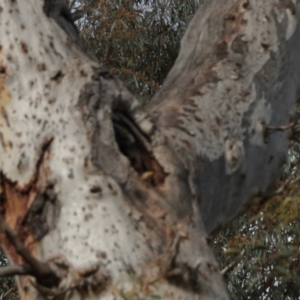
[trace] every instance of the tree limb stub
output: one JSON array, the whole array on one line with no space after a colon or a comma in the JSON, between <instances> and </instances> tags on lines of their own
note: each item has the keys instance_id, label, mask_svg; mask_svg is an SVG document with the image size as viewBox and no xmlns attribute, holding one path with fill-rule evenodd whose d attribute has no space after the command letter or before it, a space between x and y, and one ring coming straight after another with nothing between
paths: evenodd
<instances>
[{"instance_id":1,"label":"tree limb stub","mask_svg":"<svg viewBox=\"0 0 300 300\"><path fill-rule=\"evenodd\" d=\"M13 254L16 249L30 267L40 263L46 268L50 266L60 273L57 286L49 286L43 277L32 285L30 277L22 277L19 284L22 299L66 298L75 299L84 295L85 299L125 299L129 293L134 298L145 299L157 294L163 299L228 299L227 291L213 255L206 242L206 235L229 221L248 204L267 191L279 172L287 147L287 130L277 130L265 139L266 129L285 128L290 122L292 109L299 92L300 59L299 20L299 1L224 0L221 5L217 0L208 1L194 18L183 40L180 54L164 84L145 110L120 81L88 56L80 47L72 23L61 10L49 12L41 2L29 1L5 1L0 8L0 35L6 37L0 44L0 186L1 211L7 221L14 215L13 222L8 222L21 244L9 239L8 251ZM15 274L26 272L15 265ZM45 152L43 146L50 138L51 142ZM19 192L30 186L26 194L19 196ZM18 263L18 257L11 255L12 262ZM41 230L33 229L36 224L41 225Z\"/></svg>"}]
</instances>

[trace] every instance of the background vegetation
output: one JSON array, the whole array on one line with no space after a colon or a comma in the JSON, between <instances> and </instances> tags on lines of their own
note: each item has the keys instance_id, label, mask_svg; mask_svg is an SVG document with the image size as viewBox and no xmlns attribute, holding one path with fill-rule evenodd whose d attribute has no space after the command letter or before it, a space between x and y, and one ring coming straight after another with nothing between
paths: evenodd
<instances>
[{"instance_id":1,"label":"background vegetation","mask_svg":"<svg viewBox=\"0 0 300 300\"><path fill-rule=\"evenodd\" d=\"M181 37L182 37L192 16L195 14L202 1L198 0L111 0L99 0L97 1L91 1L84 16L77 21L84 41L95 54L99 61L109 68L112 73L118 76L128 85L129 89L139 97L142 101L147 102L162 83L175 60L179 50ZM77 1L77 5L83 4L85 0Z\"/></svg>"},{"instance_id":2,"label":"background vegetation","mask_svg":"<svg viewBox=\"0 0 300 300\"><path fill-rule=\"evenodd\" d=\"M15 300L19 299L16 282L15 282L14 278L10 277L0 277L0 300L4 300L8 299L11 300ZM6 266L8 263L8 261L6 257L0 249L0 267L2 266Z\"/></svg>"}]
</instances>

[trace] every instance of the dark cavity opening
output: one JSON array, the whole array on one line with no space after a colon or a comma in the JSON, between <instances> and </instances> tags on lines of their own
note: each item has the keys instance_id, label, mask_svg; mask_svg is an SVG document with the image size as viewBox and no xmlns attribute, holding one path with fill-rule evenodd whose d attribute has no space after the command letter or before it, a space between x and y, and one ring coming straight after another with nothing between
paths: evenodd
<instances>
[{"instance_id":1,"label":"dark cavity opening","mask_svg":"<svg viewBox=\"0 0 300 300\"><path fill-rule=\"evenodd\" d=\"M129 159L130 163L133 168L141 177L144 180L151 183L153 185L158 185L164 183L165 174L162 168L153 155L151 149L149 138L142 133L138 127L134 122L130 116L123 111L115 110L112 115L112 119L117 143L121 152Z\"/></svg>"}]
</instances>

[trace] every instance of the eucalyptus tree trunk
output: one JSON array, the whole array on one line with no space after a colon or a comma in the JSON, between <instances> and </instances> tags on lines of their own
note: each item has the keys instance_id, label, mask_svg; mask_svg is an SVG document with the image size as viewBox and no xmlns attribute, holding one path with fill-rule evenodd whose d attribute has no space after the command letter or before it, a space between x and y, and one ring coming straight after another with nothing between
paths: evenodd
<instances>
[{"instance_id":1,"label":"eucalyptus tree trunk","mask_svg":"<svg viewBox=\"0 0 300 300\"><path fill-rule=\"evenodd\" d=\"M180 53L165 82L148 106L142 107L121 82L102 66L81 46L68 12L56 1L6 0L0 2L0 159L1 240L12 263L11 267L0 269L1 275L18 275L20 294L23 299L230 299L214 257L207 243L209 234L228 223L235 216L250 205L267 197L279 173L287 152L288 134L292 131L294 106L299 93L300 51L300 0L208 0L193 19L182 41Z\"/></svg>"}]
</instances>

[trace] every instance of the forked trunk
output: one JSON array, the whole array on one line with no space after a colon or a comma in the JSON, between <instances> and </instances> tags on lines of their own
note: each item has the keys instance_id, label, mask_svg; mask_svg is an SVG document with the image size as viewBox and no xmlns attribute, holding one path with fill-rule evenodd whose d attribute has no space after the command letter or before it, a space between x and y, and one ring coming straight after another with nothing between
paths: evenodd
<instances>
[{"instance_id":1,"label":"forked trunk","mask_svg":"<svg viewBox=\"0 0 300 300\"><path fill-rule=\"evenodd\" d=\"M300 51L300 0L208 0L193 19L183 39L179 56L164 84L148 106L142 107L121 82L102 67L81 46L67 12L59 4L56 9L41 1L5 0L0 3L0 188L2 236L1 240L14 266L0 270L1 274L20 274L19 283L21 299L230 299L212 252L207 243L207 235L227 223L240 212L256 201L262 201L268 194L279 173L287 151L287 138L293 127L293 110L299 93Z\"/></svg>"}]
</instances>

